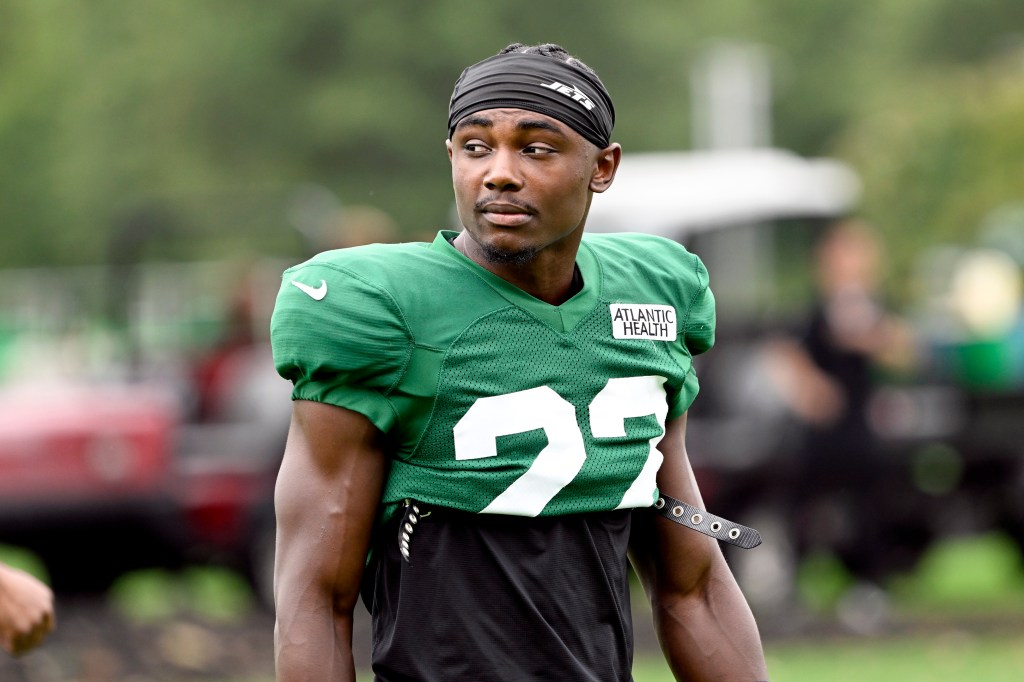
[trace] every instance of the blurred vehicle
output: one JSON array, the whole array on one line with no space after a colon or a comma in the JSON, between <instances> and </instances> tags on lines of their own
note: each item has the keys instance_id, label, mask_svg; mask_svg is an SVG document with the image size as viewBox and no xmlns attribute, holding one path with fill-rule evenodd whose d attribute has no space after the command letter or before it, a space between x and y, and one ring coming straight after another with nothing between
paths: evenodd
<instances>
[{"instance_id":1,"label":"blurred vehicle","mask_svg":"<svg viewBox=\"0 0 1024 682\"><path fill-rule=\"evenodd\" d=\"M272 489L284 436L279 429L272 433L257 423L190 424L181 420L179 407L168 393L145 386L50 383L46 389L9 389L0 393L0 539L36 552L45 564L55 591L66 594L104 591L118 576L130 570L151 567L179 567L189 563L216 563L242 570L263 600L270 589L273 555Z\"/></svg>"},{"instance_id":2,"label":"blurred vehicle","mask_svg":"<svg viewBox=\"0 0 1024 682\"><path fill-rule=\"evenodd\" d=\"M263 606L271 607L274 552L273 489L290 421L290 384L275 373L269 342L269 323L282 272L292 261L246 255L233 260L167 262L188 241L196 252L220 252L216 239L231 229L253 238L253 214L278 216L276 240L295 242L301 251L340 246L335 239L358 239L367 231L378 239L391 239L391 224L380 214L358 207L346 207L343 220L336 199L324 188L303 185L292 195L165 197L125 213L112 232L107 265L0 270L0 542L30 549L41 556L57 593L100 593L127 570L211 563L243 571Z\"/></svg>"},{"instance_id":3,"label":"blurred vehicle","mask_svg":"<svg viewBox=\"0 0 1024 682\"><path fill-rule=\"evenodd\" d=\"M257 331L241 343L224 344L217 340L233 307L230 300L211 300L211 294L253 287L259 290L252 298L271 306L282 266L278 261L253 265L254 278L239 277L238 269L218 263L140 265L131 282L126 324L117 328L95 322L103 317L103 290L111 281L105 268L23 270L0 273L6 299L0 300L0 389L0 542L32 550L43 560L55 591L64 594L101 592L126 571L152 567L175 568L190 564L214 563L244 572L263 604L271 604L274 537L273 489L289 419L289 385L275 373L261 317L244 321Z\"/></svg>"},{"instance_id":4,"label":"blurred vehicle","mask_svg":"<svg viewBox=\"0 0 1024 682\"><path fill-rule=\"evenodd\" d=\"M41 555L56 589L77 591L104 588L121 571L152 562L165 563L184 529L177 520L178 512L172 480L173 411L157 393L120 387L69 386L47 381L42 386L10 388L0 394L0 539L30 548Z\"/></svg>"},{"instance_id":5,"label":"blurred vehicle","mask_svg":"<svg viewBox=\"0 0 1024 682\"><path fill-rule=\"evenodd\" d=\"M872 482L797 499L807 427L787 408L772 347L779 337L797 338L812 305L812 251L817 238L832 222L855 213L860 195L859 180L849 168L834 160L802 158L780 149L625 154L612 191L594 198L587 229L594 232L643 231L677 240L702 257L709 270L720 313L715 350L695 359L702 392L689 413L687 448L710 510L761 530L765 545L749 552L727 550L733 569L756 611L786 619L797 601L796 578L801 562L814 552L872 553L873 580L910 569L933 540L946 535L1004 529L1024 543L1024 388L994 390L964 384L926 364L911 376L881 377L867 405L868 419L879 445ZM858 546L857 524L872 524L874 542L869 546Z\"/></svg>"}]
</instances>

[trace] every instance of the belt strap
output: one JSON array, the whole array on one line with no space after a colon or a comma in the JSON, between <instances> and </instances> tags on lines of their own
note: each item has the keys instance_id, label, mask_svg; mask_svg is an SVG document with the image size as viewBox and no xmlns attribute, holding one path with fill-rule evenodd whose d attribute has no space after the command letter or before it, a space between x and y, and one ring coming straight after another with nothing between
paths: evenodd
<instances>
[{"instance_id":1,"label":"belt strap","mask_svg":"<svg viewBox=\"0 0 1024 682\"><path fill-rule=\"evenodd\" d=\"M733 522L700 509L662 493L655 503L654 508L659 514L672 521L727 543L746 549L754 548L762 543L762 538L757 530Z\"/></svg>"}]
</instances>

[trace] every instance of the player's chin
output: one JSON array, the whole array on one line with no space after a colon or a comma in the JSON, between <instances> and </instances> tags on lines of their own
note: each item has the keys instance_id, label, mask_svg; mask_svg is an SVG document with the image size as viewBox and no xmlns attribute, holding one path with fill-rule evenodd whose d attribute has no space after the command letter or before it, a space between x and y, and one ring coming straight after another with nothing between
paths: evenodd
<instances>
[{"instance_id":1,"label":"player's chin","mask_svg":"<svg viewBox=\"0 0 1024 682\"><path fill-rule=\"evenodd\" d=\"M482 240L480 246L483 254L489 263L504 265L526 265L533 261L536 257L539 249L534 245L513 239L499 239Z\"/></svg>"}]
</instances>

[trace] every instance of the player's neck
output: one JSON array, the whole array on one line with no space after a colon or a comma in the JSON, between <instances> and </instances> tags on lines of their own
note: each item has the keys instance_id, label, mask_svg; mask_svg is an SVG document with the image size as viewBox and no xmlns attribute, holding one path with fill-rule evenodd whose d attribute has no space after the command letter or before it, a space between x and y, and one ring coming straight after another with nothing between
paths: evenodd
<instances>
[{"instance_id":1,"label":"player's neck","mask_svg":"<svg viewBox=\"0 0 1024 682\"><path fill-rule=\"evenodd\" d=\"M568 273L562 272L554 273L550 276L537 276L536 272L522 273L518 270L503 273L492 270L496 274L536 298L552 305L561 305L577 294L583 287L582 276L574 262Z\"/></svg>"},{"instance_id":2,"label":"player's neck","mask_svg":"<svg viewBox=\"0 0 1024 682\"><path fill-rule=\"evenodd\" d=\"M546 250L536 254L534 258L525 263L514 263L496 262L480 250L471 239L456 237L451 243L458 250L480 266L534 297L552 305L560 305L576 295L583 287L582 276L575 262L575 249L570 253L559 253L557 249Z\"/></svg>"}]
</instances>

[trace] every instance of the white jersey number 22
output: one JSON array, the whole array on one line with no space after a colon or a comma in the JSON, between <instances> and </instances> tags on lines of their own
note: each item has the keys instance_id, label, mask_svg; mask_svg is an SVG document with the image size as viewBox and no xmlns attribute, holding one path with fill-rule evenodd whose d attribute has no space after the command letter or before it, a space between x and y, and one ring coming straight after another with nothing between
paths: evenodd
<instances>
[{"instance_id":1,"label":"white jersey number 22","mask_svg":"<svg viewBox=\"0 0 1024 682\"><path fill-rule=\"evenodd\" d=\"M477 459L497 456L497 437L543 428L548 441L529 468L485 508L482 513L537 516L558 492L571 482L582 469L587 454L581 429L577 423L574 406L547 385L531 389L478 399L454 427L455 457L459 460ZM664 388L665 378L658 375L611 379L589 404L590 429L595 438L625 437L625 419L653 415L664 425L668 409ZM660 434L650 440L650 449L644 466L625 494L617 508L649 506L655 487L655 478L663 458L656 447L664 435L664 426Z\"/></svg>"}]
</instances>

